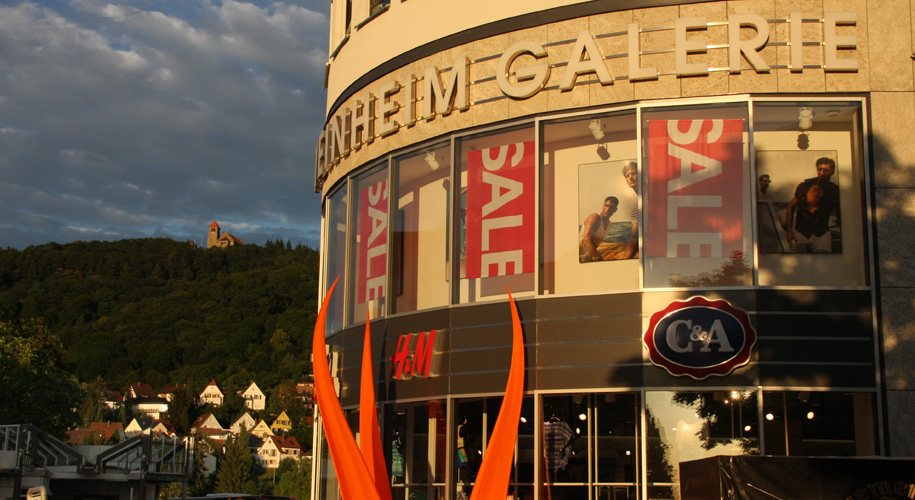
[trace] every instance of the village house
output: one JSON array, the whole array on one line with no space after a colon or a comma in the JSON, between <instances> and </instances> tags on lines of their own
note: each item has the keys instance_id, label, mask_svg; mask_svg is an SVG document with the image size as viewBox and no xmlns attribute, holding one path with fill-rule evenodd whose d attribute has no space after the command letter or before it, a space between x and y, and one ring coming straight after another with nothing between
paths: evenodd
<instances>
[{"instance_id":1,"label":"village house","mask_svg":"<svg viewBox=\"0 0 915 500\"><path fill-rule=\"evenodd\" d=\"M287 414L285 409L274 421L270 426L271 430L272 430L276 433L284 433L292 429L291 420Z\"/></svg>"},{"instance_id":2,"label":"village house","mask_svg":"<svg viewBox=\"0 0 915 500\"><path fill-rule=\"evenodd\" d=\"M263 411L266 407L266 396L253 381L244 392L239 393L245 400L245 406L254 411Z\"/></svg>"},{"instance_id":3,"label":"village house","mask_svg":"<svg viewBox=\"0 0 915 500\"><path fill-rule=\"evenodd\" d=\"M211 381L202 391L199 396L200 405L210 404L214 406L221 406L224 402L225 394L216 382L215 379L211 379Z\"/></svg>"},{"instance_id":4,"label":"village house","mask_svg":"<svg viewBox=\"0 0 915 500\"><path fill-rule=\"evenodd\" d=\"M258 460L262 466L268 469L277 468L282 460L288 458L298 461L302 454L301 446L294 437L276 436L269 436L264 439L263 443L257 450L256 455Z\"/></svg>"},{"instance_id":5,"label":"village house","mask_svg":"<svg viewBox=\"0 0 915 500\"><path fill-rule=\"evenodd\" d=\"M234 422L230 426L230 431L234 434L239 434L242 428L250 434L251 431L255 426L257 422L255 420L249 413L245 412Z\"/></svg>"}]
</instances>

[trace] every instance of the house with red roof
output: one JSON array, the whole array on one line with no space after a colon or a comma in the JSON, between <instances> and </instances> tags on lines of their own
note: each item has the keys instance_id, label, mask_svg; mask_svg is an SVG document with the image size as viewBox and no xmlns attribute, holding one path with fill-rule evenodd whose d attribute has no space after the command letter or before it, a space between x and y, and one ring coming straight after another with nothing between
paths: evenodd
<instances>
[{"instance_id":1,"label":"house with red roof","mask_svg":"<svg viewBox=\"0 0 915 500\"><path fill-rule=\"evenodd\" d=\"M294 437L278 436L267 436L263 438L263 443L257 450L257 458L262 466L266 468L277 468L281 460L288 458L298 461L302 455L301 447Z\"/></svg>"}]
</instances>

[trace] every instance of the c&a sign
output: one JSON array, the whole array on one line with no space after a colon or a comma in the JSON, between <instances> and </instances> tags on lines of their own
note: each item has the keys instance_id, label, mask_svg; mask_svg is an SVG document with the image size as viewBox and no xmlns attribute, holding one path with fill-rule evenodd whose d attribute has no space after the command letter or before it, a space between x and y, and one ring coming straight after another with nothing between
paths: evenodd
<instances>
[{"instance_id":1,"label":"c&a sign","mask_svg":"<svg viewBox=\"0 0 915 500\"><path fill-rule=\"evenodd\" d=\"M736 368L747 364L757 337L745 311L735 308L725 300L711 300L697 296L684 301L674 301L665 308L652 314L648 327L643 335L643 342L648 350L651 362L666 369L671 375L686 376L701 380L713 375L724 376L729 374Z\"/></svg>"}]
</instances>

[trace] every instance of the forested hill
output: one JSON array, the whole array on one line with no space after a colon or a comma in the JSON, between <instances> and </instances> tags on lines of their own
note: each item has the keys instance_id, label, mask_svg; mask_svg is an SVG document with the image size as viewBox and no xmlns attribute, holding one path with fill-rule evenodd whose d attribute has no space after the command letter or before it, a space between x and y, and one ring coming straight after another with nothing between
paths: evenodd
<instances>
[{"instance_id":1,"label":"forested hill","mask_svg":"<svg viewBox=\"0 0 915 500\"><path fill-rule=\"evenodd\" d=\"M318 253L312 248L280 242L205 250L168 239L135 239L112 242L78 242L61 245L53 243L20 250L0 250L0 322L39 318L62 342L68 363L81 381L88 382L101 376L110 390L124 390L129 383L143 382L157 388L175 384L188 384L198 392L212 378L228 390L240 390L253 380L265 391L285 381L299 381L310 368L311 339L317 310Z\"/></svg>"}]
</instances>

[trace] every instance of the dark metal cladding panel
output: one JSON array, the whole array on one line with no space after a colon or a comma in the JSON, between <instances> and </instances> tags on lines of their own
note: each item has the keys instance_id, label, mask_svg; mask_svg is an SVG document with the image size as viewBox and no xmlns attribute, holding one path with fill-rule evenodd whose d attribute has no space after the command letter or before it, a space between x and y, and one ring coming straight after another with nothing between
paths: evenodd
<instances>
[{"instance_id":1,"label":"dark metal cladding panel","mask_svg":"<svg viewBox=\"0 0 915 500\"><path fill-rule=\"evenodd\" d=\"M609 296L607 295L553 298L537 301L537 320L544 321L554 319L580 319L596 317L619 316L634 316L638 317L641 311L641 293L628 293Z\"/></svg>"},{"instance_id":2,"label":"dark metal cladding panel","mask_svg":"<svg viewBox=\"0 0 915 500\"><path fill-rule=\"evenodd\" d=\"M559 369L540 369L535 372L534 379L538 390L563 390L573 386L577 388L592 389L597 390L638 388L642 386L642 366L609 365L600 367L571 367Z\"/></svg>"},{"instance_id":3,"label":"dark metal cladding panel","mask_svg":"<svg viewBox=\"0 0 915 500\"><path fill-rule=\"evenodd\" d=\"M777 340L773 339L762 339L757 342L758 359L763 363L773 361L784 363L861 363L874 364L873 339L831 340L789 339L782 338Z\"/></svg>"},{"instance_id":4,"label":"dark metal cladding panel","mask_svg":"<svg viewBox=\"0 0 915 500\"><path fill-rule=\"evenodd\" d=\"M642 364L642 347L640 341L632 340L625 341L610 341L580 342L563 344L541 345L537 352L536 365L542 368L570 366L602 366L620 364Z\"/></svg>"},{"instance_id":5,"label":"dark metal cladding panel","mask_svg":"<svg viewBox=\"0 0 915 500\"><path fill-rule=\"evenodd\" d=\"M872 317L869 311L865 313L852 312L843 314L835 313L803 313L799 314L783 313L767 313L761 312L756 315L756 328L760 338L792 336L803 337L864 337L873 338Z\"/></svg>"},{"instance_id":6,"label":"dark metal cladding panel","mask_svg":"<svg viewBox=\"0 0 915 500\"><path fill-rule=\"evenodd\" d=\"M871 292L866 290L764 290L756 291L757 299L757 311L762 312L770 311L789 312L840 313L856 312L870 315L871 309Z\"/></svg>"},{"instance_id":7,"label":"dark metal cladding panel","mask_svg":"<svg viewBox=\"0 0 915 500\"><path fill-rule=\"evenodd\" d=\"M537 343L552 345L558 342L587 342L609 340L630 340L641 342L641 317L637 314L622 316L604 316L547 320L542 318L537 324Z\"/></svg>"},{"instance_id":8,"label":"dark metal cladding panel","mask_svg":"<svg viewBox=\"0 0 915 500\"><path fill-rule=\"evenodd\" d=\"M644 368L644 388L663 388L676 387L680 388L691 387L699 388L713 386L758 386L758 379L759 367L751 362L751 364L737 368L727 377L711 376L699 381L688 376L672 376L664 368L647 363Z\"/></svg>"},{"instance_id":9,"label":"dark metal cladding panel","mask_svg":"<svg viewBox=\"0 0 915 500\"><path fill-rule=\"evenodd\" d=\"M764 386L788 386L833 387L871 389L876 387L876 378L875 367L871 364L862 366L836 365L821 365L810 363L796 363L798 364L778 365L762 364L760 368L760 384Z\"/></svg>"}]
</instances>

